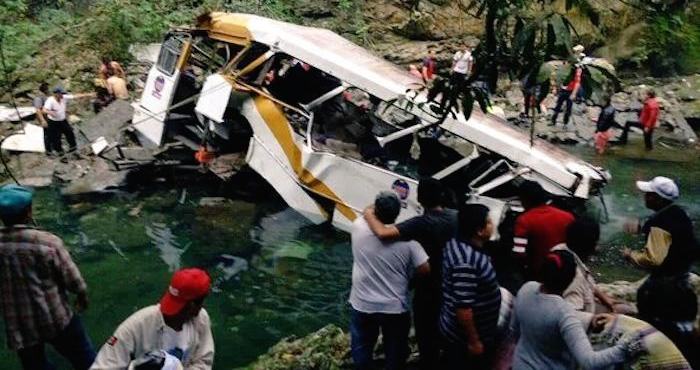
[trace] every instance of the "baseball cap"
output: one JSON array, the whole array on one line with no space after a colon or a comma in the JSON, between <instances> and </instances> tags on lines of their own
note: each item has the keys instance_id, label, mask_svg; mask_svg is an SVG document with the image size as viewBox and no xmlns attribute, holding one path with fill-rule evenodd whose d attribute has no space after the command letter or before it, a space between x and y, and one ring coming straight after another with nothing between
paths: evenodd
<instances>
[{"instance_id":1,"label":"baseball cap","mask_svg":"<svg viewBox=\"0 0 700 370\"><path fill-rule=\"evenodd\" d=\"M665 177L661 176L657 176L650 181L637 181L636 184L637 188L643 192L648 193L655 193L663 198L671 201L676 200L679 196L679 189L676 183L672 179Z\"/></svg>"},{"instance_id":2,"label":"baseball cap","mask_svg":"<svg viewBox=\"0 0 700 370\"><path fill-rule=\"evenodd\" d=\"M0 215L5 216L15 216L26 210L32 203L33 191L29 188L22 186L13 184L9 184L0 188Z\"/></svg>"},{"instance_id":3,"label":"baseball cap","mask_svg":"<svg viewBox=\"0 0 700 370\"><path fill-rule=\"evenodd\" d=\"M54 94L55 93L66 94L66 90L62 87L61 86L57 86L52 90Z\"/></svg>"},{"instance_id":4,"label":"baseball cap","mask_svg":"<svg viewBox=\"0 0 700 370\"><path fill-rule=\"evenodd\" d=\"M579 44L572 48L575 53L580 53L584 51L585 49L585 47L583 45Z\"/></svg>"},{"instance_id":5,"label":"baseball cap","mask_svg":"<svg viewBox=\"0 0 700 370\"><path fill-rule=\"evenodd\" d=\"M160 302L160 309L163 314L169 316L173 316L180 312L185 305L190 301L198 299L207 295L210 289L211 279L206 271L196 268L182 269L174 273L169 286L166 292Z\"/></svg>"}]
</instances>

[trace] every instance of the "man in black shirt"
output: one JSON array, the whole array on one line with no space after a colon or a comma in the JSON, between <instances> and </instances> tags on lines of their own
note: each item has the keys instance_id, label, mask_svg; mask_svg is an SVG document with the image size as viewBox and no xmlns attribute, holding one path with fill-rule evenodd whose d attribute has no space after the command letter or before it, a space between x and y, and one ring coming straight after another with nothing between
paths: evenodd
<instances>
[{"instance_id":1,"label":"man in black shirt","mask_svg":"<svg viewBox=\"0 0 700 370\"><path fill-rule=\"evenodd\" d=\"M623 250L623 255L635 265L648 271L650 275L637 292L637 304L640 318L648 322L668 336L683 353L693 366L697 366L697 351L691 351L693 338L693 323L698 313L697 298L689 283L689 273L691 265L700 254L690 218L684 210L674 203L679 195L679 189L673 180L665 177L656 177L648 182L638 181L637 186L644 194L646 207L656 212L644 223L640 231L646 236L646 243L643 251Z\"/></svg>"},{"instance_id":2,"label":"man in black shirt","mask_svg":"<svg viewBox=\"0 0 700 370\"><path fill-rule=\"evenodd\" d=\"M594 137L596 150L598 154L603 154L606 148L608 142L611 136L610 129L615 124L615 108L612 106L610 97L607 97L604 105L598 118Z\"/></svg>"},{"instance_id":3,"label":"man in black shirt","mask_svg":"<svg viewBox=\"0 0 700 370\"><path fill-rule=\"evenodd\" d=\"M372 206L365 211L365 218L371 230L376 234L378 238L385 241L398 240L414 240L419 242L429 256L430 278L417 283L413 303L414 322L420 355L420 368L425 370L438 369L440 333L438 325L441 303L441 269L443 249L447 242L456 235L457 223L457 211L442 207L444 191L440 182L432 178L426 178L419 181L417 197L418 201L424 209L424 213L398 224L389 226L382 223L375 215Z\"/></svg>"}]
</instances>

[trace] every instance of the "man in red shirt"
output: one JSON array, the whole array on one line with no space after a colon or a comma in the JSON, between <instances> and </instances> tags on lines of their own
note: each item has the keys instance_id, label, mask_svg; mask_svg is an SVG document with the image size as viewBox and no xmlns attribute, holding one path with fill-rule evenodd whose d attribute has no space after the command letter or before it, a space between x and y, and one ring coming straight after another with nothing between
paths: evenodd
<instances>
[{"instance_id":1,"label":"man in red shirt","mask_svg":"<svg viewBox=\"0 0 700 370\"><path fill-rule=\"evenodd\" d=\"M658 102L657 103L655 92L651 89L646 92L646 97L643 108L640 114L638 122L632 121L627 121L626 123L619 141L620 145L626 145L628 134L630 127L640 127L644 132L644 136L645 146L647 150L653 150L652 139L653 132L656 127L660 110Z\"/></svg>"},{"instance_id":2,"label":"man in red shirt","mask_svg":"<svg viewBox=\"0 0 700 370\"><path fill-rule=\"evenodd\" d=\"M437 61L436 57L435 50L431 48L428 52L428 55L423 59L422 64L421 75L426 81L430 81L434 78L437 71Z\"/></svg>"},{"instance_id":3,"label":"man in red shirt","mask_svg":"<svg viewBox=\"0 0 700 370\"><path fill-rule=\"evenodd\" d=\"M575 64L573 71L568 83L560 88L556 105L550 126L554 126L555 125L563 104L566 103L566 109L564 115L564 125L566 126L568 123L572 112L573 100L576 99L578 93L581 85L583 70L580 64Z\"/></svg>"},{"instance_id":4,"label":"man in red shirt","mask_svg":"<svg viewBox=\"0 0 700 370\"><path fill-rule=\"evenodd\" d=\"M524 277L528 280L539 280L539 271L551 248L566 241L566 234L568 226L574 221L574 216L570 213L547 204L548 194L539 183L532 181L526 181L518 188L518 195L525 210L515 221L513 251L516 258L521 261L524 268Z\"/></svg>"}]
</instances>

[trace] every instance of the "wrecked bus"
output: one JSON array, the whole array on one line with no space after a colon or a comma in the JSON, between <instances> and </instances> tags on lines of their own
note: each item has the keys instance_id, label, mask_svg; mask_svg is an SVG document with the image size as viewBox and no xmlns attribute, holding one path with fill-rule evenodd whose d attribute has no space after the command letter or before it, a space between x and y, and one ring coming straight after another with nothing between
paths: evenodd
<instances>
[{"instance_id":1,"label":"wrecked bus","mask_svg":"<svg viewBox=\"0 0 700 370\"><path fill-rule=\"evenodd\" d=\"M172 30L165 38L157 61L149 72L143 93L134 113L135 130L142 145L157 147L174 140L187 144L194 150L204 147L217 158L238 158L264 178L290 206L315 223L329 222L346 232L379 191L393 189L400 197L404 206L398 220L414 217L422 211L416 200L417 179L428 175L439 180L459 199L489 205L494 222L500 222L522 210L515 195L516 186L524 179L537 181L558 201L573 207L600 193L610 177L606 171L586 163L546 142L537 141L531 146L528 135L511 127L503 120L475 109L468 121L461 113L442 121L431 111L422 94L408 100L405 93L422 83L407 72L328 30L296 25L249 14L210 13L199 18L196 28Z\"/></svg>"}]
</instances>

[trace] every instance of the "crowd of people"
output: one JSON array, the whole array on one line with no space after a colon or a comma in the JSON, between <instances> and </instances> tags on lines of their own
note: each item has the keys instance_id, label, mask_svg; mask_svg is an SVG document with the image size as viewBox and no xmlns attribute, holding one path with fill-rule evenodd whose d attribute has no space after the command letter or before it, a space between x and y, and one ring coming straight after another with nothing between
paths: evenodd
<instances>
[{"instance_id":1,"label":"crowd of people","mask_svg":"<svg viewBox=\"0 0 700 370\"><path fill-rule=\"evenodd\" d=\"M680 190L672 179L657 177L649 181L637 181L637 187L644 195L645 205L655 213L641 226L626 229L644 234L647 242L641 251L622 250L624 257L650 274L638 292L637 307L611 298L599 289L586 261L596 252L600 231L598 223L553 206L549 195L538 182L524 180L517 190L524 211L516 220L511 249L517 269L497 270L492 262L493 248L503 248L503 243L492 245L494 225L489 208L481 204L464 204L456 211L443 206L441 183L431 178L420 181L418 189L418 200L424 210L423 214L396 224L401 207L400 199L392 192L382 192L352 227L353 268L350 301L352 311L350 329L353 361L357 370L374 369L372 357L378 337L382 333L386 369L403 369L406 365L411 315L414 325L421 369L591 369L638 361L653 363L656 369L691 369L698 366L697 337L693 325L697 312L697 298L689 284L690 266L700 255L690 219L676 202ZM594 348L587 334L621 329L616 322L627 322L626 332L607 348ZM506 290L499 281L515 281L520 282ZM411 287L414 292L411 306Z\"/></svg>"},{"instance_id":2,"label":"crowd of people","mask_svg":"<svg viewBox=\"0 0 700 370\"><path fill-rule=\"evenodd\" d=\"M653 215L644 224L629 224L626 229L643 234L647 240L642 250L623 249L624 257L650 274L638 291L637 307L610 298L600 290L586 262L596 251L600 230L597 223L553 206L539 183L525 180L517 190L524 212L517 217L510 249L519 269L497 270L492 260L495 223L487 205L466 203L454 210L444 206L445 195L440 181L430 178L419 181L418 198L424 213L396 224L403 205L395 192L378 193L374 203L353 224L351 240L353 258L350 327L352 360L358 370L373 369L375 347L381 332L386 369L404 369L409 353L409 331L414 326L421 369L589 369L635 361L654 363L657 369L690 369L698 365L697 338L694 326L698 300L689 284L690 267L700 254L690 218L676 202L680 193L675 181L662 177L636 183ZM176 271L159 303L139 310L123 321L96 352L78 314L89 306L87 285L60 237L32 226L33 191L21 185L6 185L0 188L0 217L5 227L0 230L0 296L9 348L16 351L24 369L52 369L44 350L48 343L77 369L202 369L212 369L215 348L209 317L203 306L211 288L211 279L205 270L188 268ZM593 348L588 333L617 332L607 348ZM521 276L520 283L507 289L500 284L506 274Z\"/></svg>"}]
</instances>

